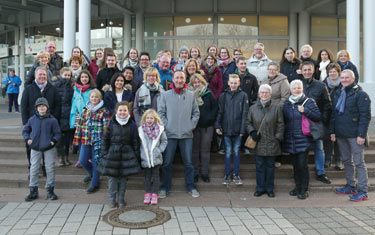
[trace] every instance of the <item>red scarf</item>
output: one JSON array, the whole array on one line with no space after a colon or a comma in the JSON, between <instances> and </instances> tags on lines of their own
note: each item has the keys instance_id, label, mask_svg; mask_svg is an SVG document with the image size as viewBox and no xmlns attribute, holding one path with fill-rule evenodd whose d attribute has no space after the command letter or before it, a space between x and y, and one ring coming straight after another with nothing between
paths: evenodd
<instances>
[{"instance_id":1,"label":"red scarf","mask_svg":"<svg viewBox=\"0 0 375 235\"><path fill-rule=\"evenodd\" d=\"M173 83L168 87L174 90L177 94L180 94L183 90L183 89L187 88L187 83L186 85L185 83L183 88L177 88L173 85L175 84Z\"/></svg>"},{"instance_id":2,"label":"red scarf","mask_svg":"<svg viewBox=\"0 0 375 235\"><path fill-rule=\"evenodd\" d=\"M90 84L80 85L82 84L75 83L75 86L83 93L84 93L90 88Z\"/></svg>"}]
</instances>

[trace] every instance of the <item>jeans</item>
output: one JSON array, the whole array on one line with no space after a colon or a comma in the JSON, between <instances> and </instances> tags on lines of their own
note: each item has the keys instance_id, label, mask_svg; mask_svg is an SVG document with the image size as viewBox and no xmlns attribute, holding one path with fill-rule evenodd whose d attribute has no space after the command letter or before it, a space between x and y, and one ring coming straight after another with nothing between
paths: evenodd
<instances>
[{"instance_id":1,"label":"jeans","mask_svg":"<svg viewBox=\"0 0 375 235\"><path fill-rule=\"evenodd\" d=\"M234 165L233 174L235 175L239 175L240 156L241 136L239 135L237 136L224 136L225 150L225 175L230 175L231 173L231 155L233 149L234 157Z\"/></svg>"},{"instance_id":2,"label":"jeans","mask_svg":"<svg viewBox=\"0 0 375 235\"><path fill-rule=\"evenodd\" d=\"M192 138L180 139L168 138L168 143L166 148L163 154L162 177L162 184L159 190L164 190L168 193L170 191L172 182L172 166L176 150L178 144L180 151L181 155L184 165L184 170L185 182L187 191L191 191L191 190L196 188L194 181L194 167L192 163L192 145L193 141Z\"/></svg>"},{"instance_id":3,"label":"jeans","mask_svg":"<svg viewBox=\"0 0 375 235\"><path fill-rule=\"evenodd\" d=\"M18 112L19 112L18 98L19 94L17 93L8 93L8 111L11 112L12 110L12 106L14 102L15 111Z\"/></svg>"},{"instance_id":4,"label":"jeans","mask_svg":"<svg viewBox=\"0 0 375 235\"><path fill-rule=\"evenodd\" d=\"M328 165L331 163L332 159L332 154L333 156L333 162L335 165L336 166L341 166L342 164L341 158L337 141L335 142L330 141L332 140L326 139L323 144L324 144L325 160L325 164Z\"/></svg>"},{"instance_id":5,"label":"jeans","mask_svg":"<svg viewBox=\"0 0 375 235\"><path fill-rule=\"evenodd\" d=\"M117 193L118 200L118 204L123 205L125 205L125 194L127 181L127 177L108 177L108 184L109 202L112 204L116 204L116 195Z\"/></svg>"},{"instance_id":6,"label":"jeans","mask_svg":"<svg viewBox=\"0 0 375 235\"><path fill-rule=\"evenodd\" d=\"M294 178L296 186L296 189L298 193L303 193L307 191L308 190L309 182L308 158L308 152L300 152L302 153L292 154L293 162L293 166Z\"/></svg>"},{"instance_id":7,"label":"jeans","mask_svg":"<svg viewBox=\"0 0 375 235\"><path fill-rule=\"evenodd\" d=\"M213 134L213 126L212 126L205 128L201 128L197 127L193 132L194 136L193 141L193 147L192 160L194 167L195 173L193 174L198 175L199 173L198 167L200 161L201 165L201 174L204 175L208 175L208 173L210 158L211 143Z\"/></svg>"},{"instance_id":8,"label":"jeans","mask_svg":"<svg viewBox=\"0 0 375 235\"><path fill-rule=\"evenodd\" d=\"M91 186L95 187L99 186L99 175L97 171L96 170L97 165L94 159L94 147L90 145L81 145L80 150L79 157L79 161L81 165L92 178L91 182ZM88 161L91 160L91 162Z\"/></svg>"},{"instance_id":9,"label":"jeans","mask_svg":"<svg viewBox=\"0 0 375 235\"><path fill-rule=\"evenodd\" d=\"M151 168L146 168L144 169L145 183L145 189L146 193L149 193L158 194L158 191L160 183L160 179L159 175L160 165L158 165Z\"/></svg>"},{"instance_id":10,"label":"jeans","mask_svg":"<svg viewBox=\"0 0 375 235\"><path fill-rule=\"evenodd\" d=\"M276 156L255 156L256 160L256 181L257 185L256 187L256 191L261 192L272 192L274 191L275 161Z\"/></svg>"},{"instance_id":11,"label":"jeans","mask_svg":"<svg viewBox=\"0 0 375 235\"><path fill-rule=\"evenodd\" d=\"M30 181L29 185L30 187L39 186L38 177L39 170L41 159L42 161L42 156L44 155L46 169L46 173L47 177L45 185L46 188L50 186L54 188L55 180L55 159L56 151L54 147L50 149L42 152L42 151L31 150L31 155L30 162L31 160L30 175Z\"/></svg>"},{"instance_id":12,"label":"jeans","mask_svg":"<svg viewBox=\"0 0 375 235\"><path fill-rule=\"evenodd\" d=\"M316 173L317 175L321 175L325 174L324 164L325 162L325 156L323 148L323 140L317 140L315 143L315 147L314 151L315 157L314 155L315 161Z\"/></svg>"}]
</instances>

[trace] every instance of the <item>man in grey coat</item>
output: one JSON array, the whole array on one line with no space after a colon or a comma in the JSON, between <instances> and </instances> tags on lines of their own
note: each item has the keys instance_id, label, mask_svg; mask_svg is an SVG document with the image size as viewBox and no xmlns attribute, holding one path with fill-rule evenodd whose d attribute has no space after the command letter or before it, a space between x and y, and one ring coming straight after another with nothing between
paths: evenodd
<instances>
[{"instance_id":1,"label":"man in grey coat","mask_svg":"<svg viewBox=\"0 0 375 235\"><path fill-rule=\"evenodd\" d=\"M165 198L171 187L172 179L172 166L177 146L178 144L180 150L182 159L184 164L184 168L185 182L187 190L193 197L199 197L200 195L194 183L194 167L192 163L192 156L193 132L198 122L200 114L198 105L193 92L187 89L185 73L182 71L176 71L173 76L173 82L170 86L171 89L161 94L160 100L158 103L158 113L164 124L168 140L168 144L163 154L162 179L162 184L160 188L159 197L161 198Z\"/></svg>"}]
</instances>

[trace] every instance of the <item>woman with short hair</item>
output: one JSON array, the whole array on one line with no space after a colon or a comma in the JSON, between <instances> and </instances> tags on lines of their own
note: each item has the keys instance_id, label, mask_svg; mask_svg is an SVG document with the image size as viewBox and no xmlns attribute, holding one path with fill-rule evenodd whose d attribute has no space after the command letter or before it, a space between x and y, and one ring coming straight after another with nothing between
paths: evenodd
<instances>
[{"instance_id":1,"label":"woman with short hair","mask_svg":"<svg viewBox=\"0 0 375 235\"><path fill-rule=\"evenodd\" d=\"M350 60L351 60L351 56L348 50L340 50L337 54L337 64L339 64L341 68L341 71L348 69L352 70L355 76L355 82L358 83L359 81L359 76L357 68Z\"/></svg>"}]
</instances>

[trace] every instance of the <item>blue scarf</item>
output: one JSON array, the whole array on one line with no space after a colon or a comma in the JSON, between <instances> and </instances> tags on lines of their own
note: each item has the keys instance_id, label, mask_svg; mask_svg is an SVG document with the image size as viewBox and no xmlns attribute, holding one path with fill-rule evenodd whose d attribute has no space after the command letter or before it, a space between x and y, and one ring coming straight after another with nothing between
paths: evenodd
<instances>
[{"instance_id":1,"label":"blue scarf","mask_svg":"<svg viewBox=\"0 0 375 235\"><path fill-rule=\"evenodd\" d=\"M336 108L337 112L338 110L338 115L343 115L345 110L346 95L346 91L344 87L342 88L341 89L341 93L335 108Z\"/></svg>"}]
</instances>

